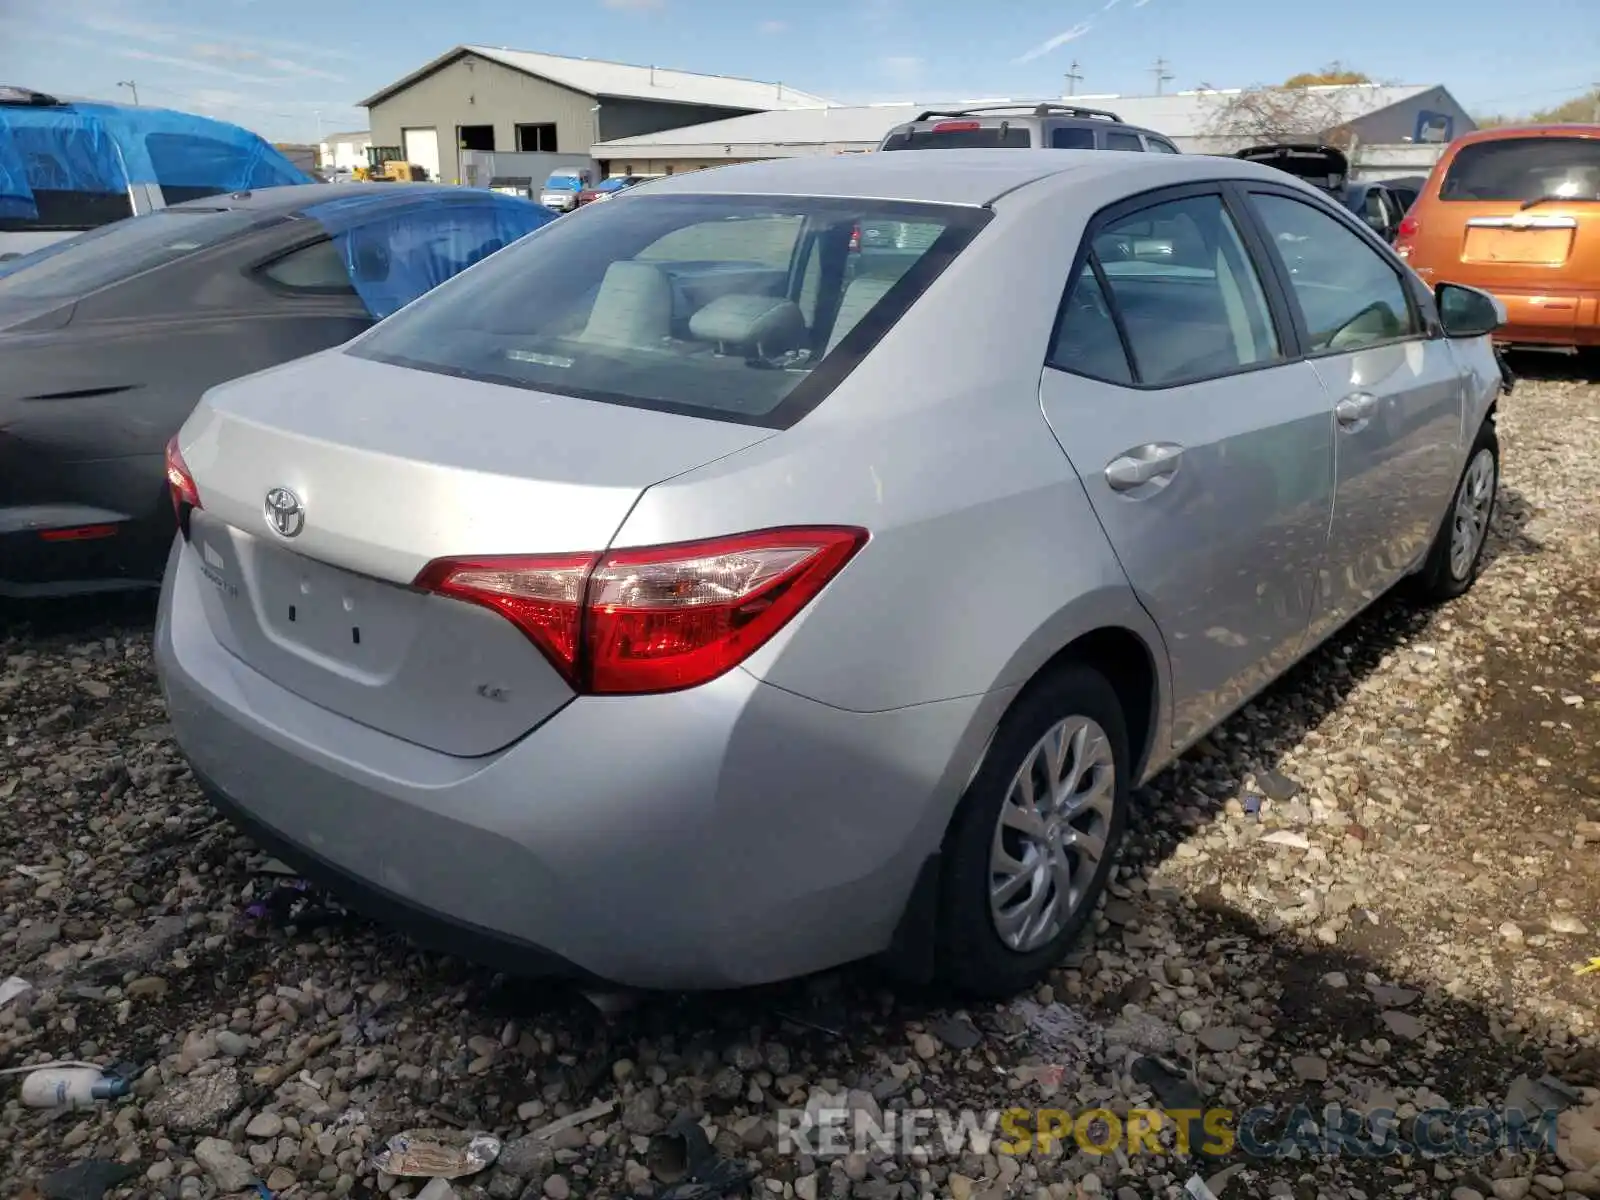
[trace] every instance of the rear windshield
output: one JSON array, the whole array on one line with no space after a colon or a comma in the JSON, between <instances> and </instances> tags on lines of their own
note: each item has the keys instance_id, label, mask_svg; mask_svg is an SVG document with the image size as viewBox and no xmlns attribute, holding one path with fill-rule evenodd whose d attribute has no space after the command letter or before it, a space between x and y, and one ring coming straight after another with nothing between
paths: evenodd
<instances>
[{"instance_id":1,"label":"rear windshield","mask_svg":"<svg viewBox=\"0 0 1600 1200\"><path fill-rule=\"evenodd\" d=\"M350 346L348 353L388 363L544 391L751 424L784 428L820 402L989 219L982 209L826 198L663 196L640 193L547 226L411 305Z\"/></svg>"},{"instance_id":2,"label":"rear windshield","mask_svg":"<svg viewBox=\"0 0 1600 1200\"><path fill-rule=\"evenodd\" d=\"M1600 139L1569 137L1504 138L1464 145L1456 152L1440 189L1441 201L1499 201L1524 203L1541 199L1579 201L1600 201Z\"/></svg>"},{"instance_id":3,"label":"rear windshield","mask_svg":"<svg viewBox=\"0 0 1600 1200\"><path fill-rule=\"evenodd\" d=\"M1002 124L971 129L941 129L934 127L897 130L886 138L881 150L1008 148L1029 148L1032 143L1029 127Z\"/></svg>"},{"instance_id":4,"label":"rear windshield","mask_svg":"<svg viewBox=\"0 0 1600 1200\"><path fill-rule=\"evenodd\" d=\"M167 209L108 225L50 245L32 253L0 263L0 299L59 299L82 295L221 242L263 221L261 214L237 210Z\"/></svg>"}]
</instances>

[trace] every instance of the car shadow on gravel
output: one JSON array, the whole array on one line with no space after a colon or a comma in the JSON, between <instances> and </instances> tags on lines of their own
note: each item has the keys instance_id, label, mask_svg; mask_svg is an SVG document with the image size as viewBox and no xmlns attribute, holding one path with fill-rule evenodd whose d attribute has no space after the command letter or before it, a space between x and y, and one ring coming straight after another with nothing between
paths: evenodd
<instances>
[{"instance_id":1,"label":"car shadow on gravel","mask_svg":"<svg viewBox=\"0 0 1600 1200\"><path fill-rule=\"evenodd\" d=\"M131 627L149 627L154 621L159 592L152 589L56 599L20 600L0 598L0 645L31 639L88 640L127 633Z\"/></svg>"}]
</instances>

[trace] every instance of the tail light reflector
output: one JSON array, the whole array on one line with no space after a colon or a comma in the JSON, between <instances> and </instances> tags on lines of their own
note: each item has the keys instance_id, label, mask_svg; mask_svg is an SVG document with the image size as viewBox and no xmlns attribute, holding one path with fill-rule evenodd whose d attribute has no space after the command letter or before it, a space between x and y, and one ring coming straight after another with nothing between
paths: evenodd
<instances>
[{"instance_id":1,"label":"tail light reflector","mask_svg":"<svg viewBox=\"0 0 1600 1200\"><path fill-rule=\"evenodd\" d=\"M181 530L188 537L188 512L202 507L196 484L181 454L176 434L167 444L165 459L165 471L174 512Z\"/></svg>"},{"instance_id":2,"label":"tail light reflector","mask_svg":"<svg viewBox=\"0 0 1600 1200\"><path fill-rule=\"evenodd\" d=\"M38 534L41 540L54 543L79 541L100 540L116 536L119 532L118 525L109 523L43 530Z\"/></svg>"},{"instance_id":3,"label":"tail light reflector","mask_svg":"<svg viewBox=\"0 0 1600 1200\"><path fill-rule=\"evenodd\" d=\"M635 694L676 691L705 684L743 662L808 604L868 539L865 530L836 527L778 529L673 545L577 555L441 559L427 565L414 582L417 588L490 608L507 617L540 649L577 692L589 694Z\"/></svg>"},{"instance_id":4,"label":"tail light reflector","mask_svg":"<svg viewBox=\"0 0 1600 1200\"><path fill-rule=\"evenodd\" d=\"M935 124L932 128L933 133L977 131L982 128L981 121L948 121Z\"/></svg>"}]
</instances>

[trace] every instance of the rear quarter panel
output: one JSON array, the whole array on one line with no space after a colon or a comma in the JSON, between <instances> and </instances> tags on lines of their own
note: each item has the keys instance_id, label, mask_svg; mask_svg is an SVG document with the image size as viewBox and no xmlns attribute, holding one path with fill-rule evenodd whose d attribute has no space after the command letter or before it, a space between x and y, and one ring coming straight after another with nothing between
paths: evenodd
<instances>
[{"instance_id":1,"label":"rear quarter panel","mask_svg":"<svg viewBox=\"0 0 1600 1200\"><path fill-rule=\"evenodd\" d=\"M616 546L637 546L789 524L834 523L867 527L872 540L807 610L744 664L767 682L843 709L872 713L1021 685L1075 636L1106 625L1126 627L1144 640L1164 679L1165 657L1157 632L1139 607L1070 467L1044 421L1039 400L1040 377L1059 301L1088 214L1100 204L1064 204L1059 191L1033 186L1002 199L995 219L820 408L769 441L648 489L618 534Z\"/></svg>"}]
</instances>

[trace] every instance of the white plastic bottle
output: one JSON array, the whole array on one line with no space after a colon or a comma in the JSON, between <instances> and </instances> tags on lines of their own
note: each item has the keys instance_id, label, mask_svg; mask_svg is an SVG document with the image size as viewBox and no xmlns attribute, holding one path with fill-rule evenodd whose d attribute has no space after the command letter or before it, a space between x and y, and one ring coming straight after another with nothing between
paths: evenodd
<instances>
[{"instance_id":1,"label":"white plastic bottle","mask_svg":"<svg viewBox=\"0 0 1600 1200\"><path fill-rule=\"evenodd\" d=\"M31 1073L24 1078L21 1089L21 1100L26 1106L43 1109L90 1108L98 1101L120 1097L128 1092L128 1082L122 1079L106 1076L94 1068L46 1068Z\"/></svg>"}]
</instances>

